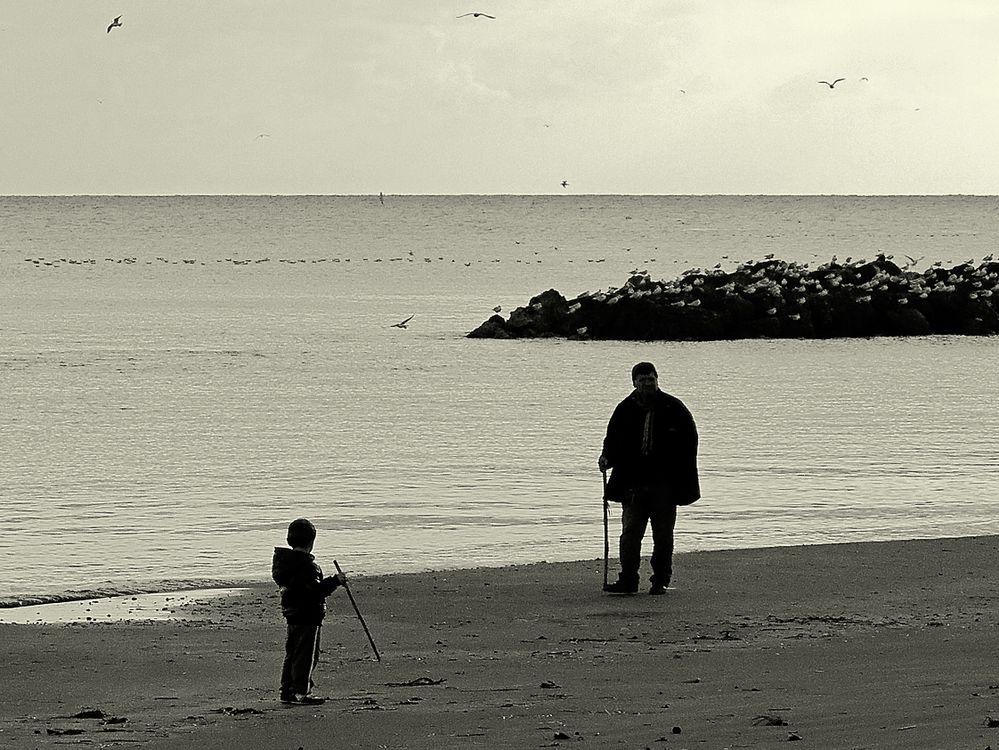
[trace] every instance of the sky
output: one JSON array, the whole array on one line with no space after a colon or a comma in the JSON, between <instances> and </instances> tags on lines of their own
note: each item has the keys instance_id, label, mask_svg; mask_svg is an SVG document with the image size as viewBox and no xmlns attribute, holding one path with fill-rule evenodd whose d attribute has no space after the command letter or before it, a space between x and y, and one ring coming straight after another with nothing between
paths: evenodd
<instances>
[{"instance_id":1,"label":"sky","mask_svg":"<svg viewBox=\"0 0 999 750\"><path fill-rule=\"evenodd\" d=\"M1 0L0 16L0 194L999 194L999 2L992 0L424 0ZM122 26L105 29L120 14ZM832 88L819 82L845 78Z\"/></svg>"}]
</instances>

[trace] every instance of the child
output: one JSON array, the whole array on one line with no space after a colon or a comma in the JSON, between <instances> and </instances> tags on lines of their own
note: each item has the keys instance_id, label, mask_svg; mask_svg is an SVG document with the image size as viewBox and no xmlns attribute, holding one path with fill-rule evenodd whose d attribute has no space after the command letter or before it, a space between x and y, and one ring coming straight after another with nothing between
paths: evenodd
<instances>
[{"instance_id":1,"label":"child","mask_svg":"<svg viewBox=\"0 0 999 750\"><path fill-rule=\"evenodd\" d=\"M287 621L287 636L280 688L281 703L312 705L322 704L326 700L310 695L313 684L311 674L319 659L321 624L326 612L325 599L344 582L341 575L325 577L311 554L317 531L309 520L301 518L290 523L286 540L291 548L275 547L272 565L272 577L280 588L282 612Z\"/></svg>"}]
</instances>

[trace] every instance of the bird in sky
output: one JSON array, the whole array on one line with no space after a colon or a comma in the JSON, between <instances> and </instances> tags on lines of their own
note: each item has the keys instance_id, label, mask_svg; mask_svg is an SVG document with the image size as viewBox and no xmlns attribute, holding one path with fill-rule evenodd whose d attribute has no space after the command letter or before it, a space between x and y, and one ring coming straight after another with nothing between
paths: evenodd
<instances>
[{"instance_id":1,"label":"bird in sky","mask_svg":"<svg viewBox=\"0 0 999 750\"><path fill-rule=\"evenodd\" d=\"M398 323L393 324L389 327L394 327L404 329L408 327L408 323L415 317L415 314L410 316L404 320Z\"/></svg>"},{"instance_id":2,"label":"bird in sky","mask_svg":"<svg viewBox=\"0 0 999 750\"><path fill-rule=\"evenodd\" d=\"M460 18L470 16L477 18L479 17L483 17L495 20L496 17L485 13L479 12L470 12L458 16L455 18Z\"/></svg>"},{"instance_id":3,"label":"bird in sky","mask_svg":"<svg viewBox=\"0 0 999 750\"><path fill-rule=\"evenodd\" d=\"M120 16L115 17L111 24L107 28L107 34L114 28L123 26L120 20L122 16L118 15Z\"/></svg>"},{"instance_id":4,"label":"bird in sky","mask_svg":"<svg viewBox=\"0 0 999 750\"><path fill-rule=\"evenodd\" d=\"M838 82L846 80L845 78L837 78L832 82L824 81L818 81L819 83L827 85L831 89L835 87Z\"/></svg>"},{"instance_id":5,"label":"bird in sky","mask_svg":"<svg viewBox=\"0 0 999 750\"><path fill-rule=\"evenodd\" d=\"M563 180L561 183L561 185L563 188L567 188L569 184L567 181Z\"/></svg>"}]
</instances>

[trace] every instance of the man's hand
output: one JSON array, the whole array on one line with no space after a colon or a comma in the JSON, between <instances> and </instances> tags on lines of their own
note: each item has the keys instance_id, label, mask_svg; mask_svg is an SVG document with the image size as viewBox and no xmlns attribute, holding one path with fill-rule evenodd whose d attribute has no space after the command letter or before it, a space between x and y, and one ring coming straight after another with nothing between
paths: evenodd
<instances>
[{"instance_id":1,"label":"man's hand","mask_svg":"<svg viewBox=\"0 0 999 750\"><path fill-rule=\"evenodd\" d=\"M601 454L598 460L598 465L601 472L606 472L610 465L609 461L605 455Z\"/></svg>"}]
</instances>

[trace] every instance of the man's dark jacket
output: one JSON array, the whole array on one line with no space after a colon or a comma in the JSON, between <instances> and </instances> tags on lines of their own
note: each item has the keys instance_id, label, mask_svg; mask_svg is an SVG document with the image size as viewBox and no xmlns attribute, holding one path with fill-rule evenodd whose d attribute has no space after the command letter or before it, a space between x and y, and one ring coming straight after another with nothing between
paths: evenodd
<instances>
[{"instance_id":1,"label":"man's dark jacket","mask_svg":"<svg viewBox=\"0 0 999 750\"><path fill-rule=\"evenodd\" d=\"M658 390L652 398L651 419L646 419L650 411L641 404L634 392L617 405L610 419L603 447L603 454L612 470L605 498L617 502L628 501L636 491L650 494L658 500L677 505L691 504L700 497L700 492L696 458L698 437L694 421L689 411L679 399Z\"/></svg>"},{"instance_id":2,"label":"man's dark jacket","mask_svg":"<svg viewBox=\"0 0 999 750\"><path fill-rule=\"evenodd\" d=\"M316 563L313 555L302 550L276 547L272 562L272 578L280 588L282 612L286 619L294 622L318 624L324 619L326 609L325 598L341 584L337 577L324 578L320 566Z\"/></svg>"}]
</instances>

